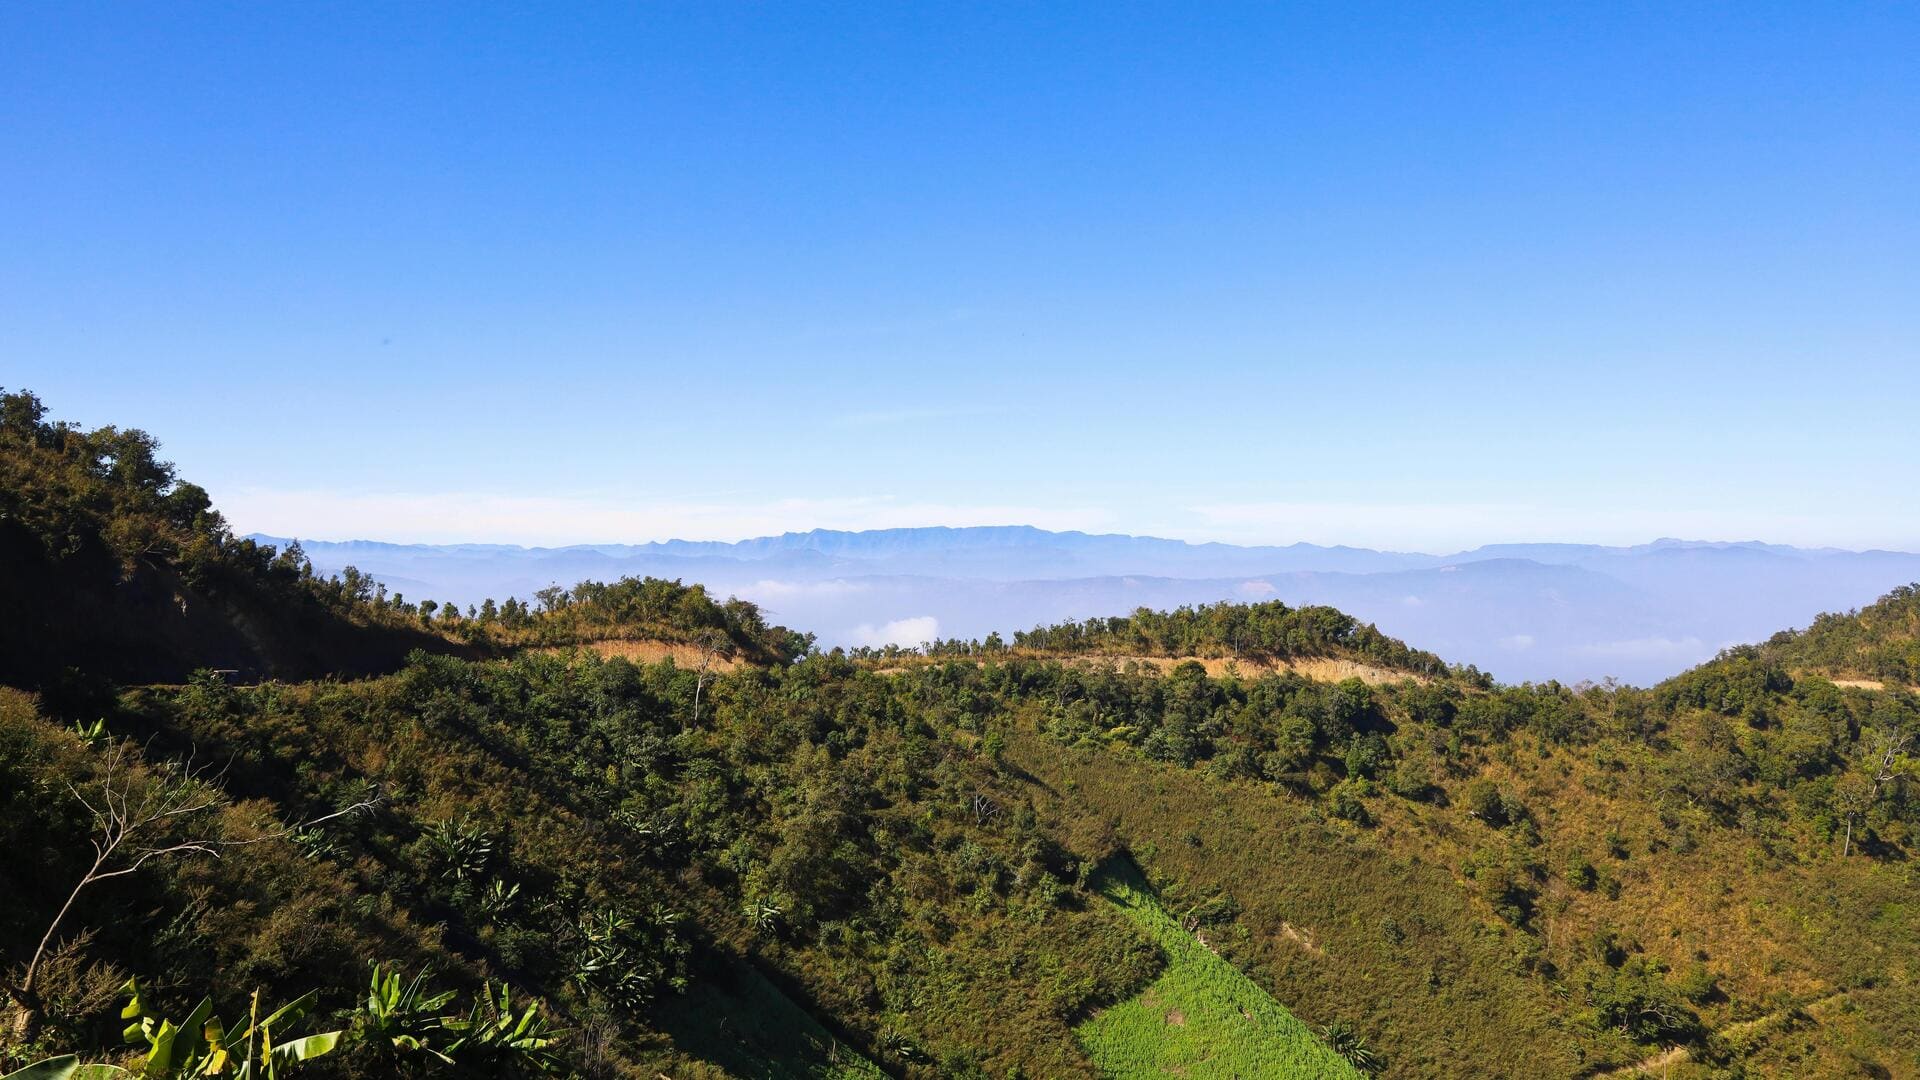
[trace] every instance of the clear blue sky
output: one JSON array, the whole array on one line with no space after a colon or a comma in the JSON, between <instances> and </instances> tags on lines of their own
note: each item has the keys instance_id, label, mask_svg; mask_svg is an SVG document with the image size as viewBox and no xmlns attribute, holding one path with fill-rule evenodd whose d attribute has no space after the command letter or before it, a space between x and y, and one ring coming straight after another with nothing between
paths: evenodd
<instances>
[{"instance_id":1,"label":"clear blue sky","mask_svg":"<svg viewBox=\"0 0 1920 1080\"><path fill-rule=\"evenodd\" d=\"M354 5L17 3L0 7L0 385L36 390L60 417L147 427L242 527L318 537L551 542L741 535L791 528L1012 521L1244 541L1307 540L1435 549L1493 540L1705 538L1920 547L1920 6L1867 4L1275 5Z\"/></svg>"}]
</instances>

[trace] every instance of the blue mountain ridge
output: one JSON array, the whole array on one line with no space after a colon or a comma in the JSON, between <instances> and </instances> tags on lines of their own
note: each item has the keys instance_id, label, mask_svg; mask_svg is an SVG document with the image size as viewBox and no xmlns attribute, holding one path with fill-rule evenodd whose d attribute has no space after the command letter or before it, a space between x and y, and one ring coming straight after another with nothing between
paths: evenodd
<instances>
[{"instance_id":1,"label":"blue mountain ridge","mask_svg":"<svg viewBox=\"0 0 1920 1080\"><path fill-rule=\"evenodd\" d=\"M686 541L529 547L494 544L396 544L370 540L300 541L318 571L332 574L350 564L414 598L469 604L583 580L648 575L678 578L761 603L778 622L816 633L825 646L917 642L919 636L970 637L1131 610L1228 600L1331 604L1454 662L1472 663L1506 680L1619 678L1644 684L1677 672L1726 647L1809 622L1817 612L1855 608L1920 577L1920 554L1662 538L1645 544L1503 543L1441 555L1307 544L1250 546L1127 535L1062 532L1012 525L847 531L819 529L736 541ZM278 546L288 539L256 535L251 538Z\"/></svg>"}]
</instances>

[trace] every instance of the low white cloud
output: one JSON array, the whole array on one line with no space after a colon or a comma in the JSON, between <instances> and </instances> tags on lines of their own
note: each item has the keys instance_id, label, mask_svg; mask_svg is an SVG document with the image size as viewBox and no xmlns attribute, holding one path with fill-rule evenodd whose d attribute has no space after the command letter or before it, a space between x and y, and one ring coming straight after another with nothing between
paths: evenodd
<instances>
[{"instance_id":1,"label":"low white cloud","mask_svg":"<svg viewBox=\"0 0 1920 1080\"><path fill-rule=\"evenodd\" d=\"M1416 595L1407 595L1402 598L1401 604L1406 607L1420 607L1424 606L1425 602L1422 598Z\"/></svg>"},{"instance_id":2,"label":"low white cloud","mask_svg":"<svg viewBox=\"0 0 1920 1080\"><path fill-rule=\"evenodd\" d=\"M895 620L876 627L871 624L861 624L853 629L849 636L854 644L875 647L883 647L887 645L914 646L935 640L939 637L939 622L934 616L927 615Z\"/></svg>"},{"instance_id":3,"label":"low white cloud","mask_svg":"<svg viewBox=\"0 0 1920 1080\"><path fill-rule=\"evenodd\" d=\"M1243 582L1237 587L1237 592L1244 597L1254 598L1268 596L1276 592L1275 586L1270 582L1256 579Z\"/></svg>"},{"instance_id":4,"label":"low white cloud","mask_svg":"<svg viewBox=\"0 0 1920 1080\"><path fill-rule=\"evenodd\" d=\"M1505 648L1517 651L1524 651L1530 649L1535 643L1534 637L1529 634L1515 634L1500 639L1499 644Z\"/></svg>"},{"instance_id":5,"label":"low white cloud","mask_svg":"<svg viewBox=\"0 0 1920 1080\"><path fill-rule=\"evenodd\" d=\"M968 505L901 500L887 496L749 501L686 499L655 500L596 494L514 495L487 493L358 492L244 488L214 492L216 504L237 532L329 540L367 539L406 543L484 542L541 545L643 542L668 539L735 540L817 528L860 530L939 525L954 526L1027 524L1046 529L1099 531L1112 525L1107 513L1093 509L1006 504Z\"/></svg>"},{"instance_id":6,"label":"low white cloud","mask_svg":"<svg viewBox=\"0 0 1920 1080\"><path fill-rule=\"evenodd\" d=\"M799 598L833 598L869 592L871 587L868 583L835 579L822 581L802 582L765 579L740 589L740 596L754 601Z\"/></svg>"}]
</instances>

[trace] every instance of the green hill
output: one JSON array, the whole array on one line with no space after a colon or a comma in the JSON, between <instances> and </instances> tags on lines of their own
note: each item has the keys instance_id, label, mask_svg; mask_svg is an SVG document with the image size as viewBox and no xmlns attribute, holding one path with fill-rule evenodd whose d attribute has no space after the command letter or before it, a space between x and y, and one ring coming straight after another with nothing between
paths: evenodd
<instances>
[{"instance_id":1,"label":"green hill","mask_svg":"<svg viewBox=\"0 0 1920 1080\"><path fill-rule=\"evenodd\" d=\"M748 605L673 582L624 581L446 615L230 539L202 495L158 465L145 435L72 432L18 395L5 399L5 543L59 589L7 575L0 759L0 963L11 1022L0 1023L0 1068L68 1049L93 1060L125 1056L115 990L137 975L148 1007L178 1019L205 995L220 1016L318 991L312 1023L344 1030L341 1050L298 1069L298 1076L516 1075L543 1062L466 1042L451 1065L395 1039L364 1004L372 961L461 995L503 985L557 1029L553 1069L586 1077L981 1076L1322 1075L1335 1052L1386 1077L1586 1077L1661 1058L1670 1077L1920 1077L1920 920L1915 917L1920 699L1881 660L1912 641L1912 592L1718 659L1652 688L1494 685L1324 609L1230 605L1032 631L1014 642L948 642L909 663L819 652ZM577 644L648 637L692 646L696 660L636 664ZM1362 660L1385 677L1321 682L1272 658ZM95 864L97 843L139 806L172 810ZM454 1052L449 1029L426 1016L427 1043ZM181 601L212 614L148 621ZM1818 672L1882 680L1884 689L1840 685Z\"/></svg>"},{"instance_id":2,"label":"green hill","mask_svg":"<svg viewBox=\"0 0 1920 1080\"><path fill-rule=\"evenodd\" d=\"M1488 686L1486 677L1471 667L1452 668L1434 654L1413 648L1334 608L1315 605L1295 607L1276 601L1253 603L1221 603L1183 607L1164 612L1142 608L1127 616L1087 619L1016 632L1009 647L997 634L981 641L940 641L910 652L895 647L857 650L858 655L897 664L903 657L1044 658L1111 659L1120 664L1130 660L1230 660L1253 669L1288 666L1302 661L1341 660L1383 677L1450 678Z\"/></svg>"},{"instance_id":3,"label":"green hill","mask_svg":"<svg viewBox=\"0 0 1920 1080\"><path fill-rule=\"evenodd\" d=\"M1843 679L1871 681L1909 687L1920 686L1920 586L1904 586L1863 609L1849 613L1821 615L1808 629L1779 633L1766 644L1767 654L1789 669L1820 673Z\"/></svg>"},{"instance_id":4,"label":"green hill","mask_svg":"<svg viewBox=\"0 0 1920 1080\"><path fill-rule=\"evenodd\" d=\"M440 635L378 620L356 594L357 583L316 581L297 551L282 552L234 537L202 488L177 479L173 466L158 459L158 444L144 432L109 427L88 431L50 420L37 397L24 393L0 393L0 566L0 683L72 694L90 681L179 682L196 668L231 669L243 677L313 678L331 674L359 675L395 669L412 648L451 648Z\"/></svg>"}]
</instances>

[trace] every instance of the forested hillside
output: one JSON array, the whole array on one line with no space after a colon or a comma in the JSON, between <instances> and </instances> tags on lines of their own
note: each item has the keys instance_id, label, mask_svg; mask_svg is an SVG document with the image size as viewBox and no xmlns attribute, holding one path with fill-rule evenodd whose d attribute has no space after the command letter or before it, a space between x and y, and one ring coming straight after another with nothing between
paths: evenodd
<instances>
[{"instance_id":1,"label":"forested hillside","mask_svg":"<svg viewBox=\"0 0 1920 1080\"><path fill-rule=\"evenodd\" d=\"M997 632L982 641L945 640L926 643L916 650L854 649L854 656L888 659L906 653L932 657L1110 657L1121 663L1130 658L1225 658L1258 664L1283 665L1291 661L1329 659L1369 665L1393 676L1434 677L1456 676L1469 683L1487 684L1485 676L1470 667L1454 669L1433 653L1413 649L1342 612L1326 606L1292 607L1277 600L1254 604L1224 603L1184 607L1164 612L1141 608L1131 615L1046 625L1014 633L1010 647Z\"/></svg>"},{"instance_id":2,"label":"forested hillside","mask_svg":"<svg viewBox=\"0 0 1920 1080\"><path fill-rule=\"evenodd\" d=\"M391 670L413 648L442 646L437 636L368 618L352 594L356 583L315 579L296 550L280 551L234 537L202 488L177 479L172 466L158 458L158 443L144 432L107 427L89 431L46 419L46 408L31 393L0 393L0 567L0 682L61 693L82 693L101 680L139 681L178 680L197 667L232 669L247 676L310 677Z\"/></svg>"},{"instance_id":3,"label":"forested hillside","mask_svg":"<svg viewBox=\"0 0 1920 1080\"><path fill-rule=\"evenodd\" d=\"M176 481L144 434L74 432L19 394L6 400L4 511L8 550L73 587L6 586L9 656L0 705L0 969L10 1018L0 1029L0 1071L56 1054L160 1068L158 1033L213 1031L188 1014L233 1018L316 995L276 1037L327 1033L278 1067L299 1076L1188 1076L1587 1077L1657 1058L1672 1077L1920 1077L1919 699L1897 663L1913 643L1912 593L1721 658L1652 688L1495 684L1326 609L1227 605L941 644L918 657L821 652L747 605L672 582L626 579L453 612L308 572L295 557L231 540L199 490ZM586 646L647 636L692 647L697 662L636 663ZM1325 681L1269 660L1364 661L1384 677ZM159 607L211 605L218 620L151 624L150 581L169 583ZM326 651L286 654L261 627L323 626Z\"/></svg>"},{"instance_id":4,"label":"forested hillside","mask_svg":"<svg viewBox=\"0 0 1920 1080\"><path fill-rule=\"evenodd\" d=\"M700 587L665 581L591 582L462 609L424 598L412 603L352 569L332 578L317 577L296 544L282 550L234 536L201 487L178 479L172 465L160 459L158 443L145 432L108 427L88 431L52 420L34 394L0 392L0 566L0 682L59 695L83 695L102 682L179 682L196 669L228 670L245 679L368 675L395 670L413 648L472 657L498 655L529 644L563 645L636 635L685 641L726 655L771 662L789 659L808 647L805 637L767 626L750 603L717 603Z\"/></svg>"},{"instance_id":5,"label":"forested hillside","mask_svg":"<svg viewBox=\"0 0 1920 1080\"><path fill-rule=\"evenodd\" d=\"M1804 631L1780 633L1768 642L1767 653L1789 668L1862 681L1886 683L1911 688L1920 686L1920 584L1900 587L1873 604L1855 613L1823 615Z\"/></svg>"}]
</instances>

